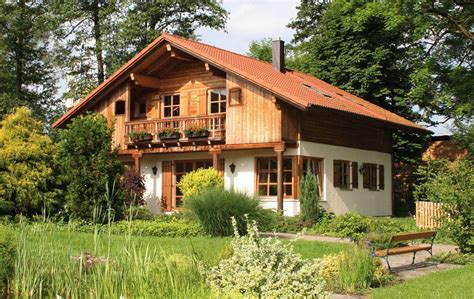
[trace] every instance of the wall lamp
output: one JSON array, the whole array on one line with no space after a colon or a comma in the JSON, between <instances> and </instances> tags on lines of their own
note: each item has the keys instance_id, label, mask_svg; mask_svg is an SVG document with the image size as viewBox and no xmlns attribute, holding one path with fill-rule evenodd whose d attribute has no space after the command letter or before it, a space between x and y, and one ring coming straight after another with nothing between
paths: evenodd
<instances>
[{"instance_id":1,"label":"wall lamp","mask_svg":"<svg viewBox=\"0 0 474 299\"><path fill-rule=\"evenodd\" d=\"M236 165L233 163L229 165L230 170L233 175L235 173Z\"/></svg>"},{"instance_id":2,"label":"wall lamp","mask_svg":"<svg viewBox=\"0 0 474 299\"><path fill-rule=\"evenodd\" d=\"M154 174L156 176L158 168L157 169L156 165L152 167L153 176Z\"/></svg>"}]
</instances>

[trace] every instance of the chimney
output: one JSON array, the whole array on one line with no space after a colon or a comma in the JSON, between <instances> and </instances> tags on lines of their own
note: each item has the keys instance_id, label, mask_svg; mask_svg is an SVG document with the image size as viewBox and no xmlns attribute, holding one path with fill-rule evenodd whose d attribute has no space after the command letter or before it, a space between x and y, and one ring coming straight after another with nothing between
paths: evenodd
<instances>
[{"instance_id":1,"label":"chimney","mask_svg":"<svg viewBox=\"0 0 474 299\"><path fill-rule=\"evenodd\" d=\"M279 39L278 40L272 41L272 65L274 69L280 72L283 72L285 68L285 60L284 41Z\"/></svg>"}]
</instances>

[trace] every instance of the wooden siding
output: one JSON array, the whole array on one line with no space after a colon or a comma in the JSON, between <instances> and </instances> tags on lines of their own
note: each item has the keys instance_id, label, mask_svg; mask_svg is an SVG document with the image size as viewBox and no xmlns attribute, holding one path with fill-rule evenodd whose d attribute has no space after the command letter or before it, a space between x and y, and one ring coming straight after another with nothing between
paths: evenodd
<instances>
[{"instance_id":1,"label":"wooden siding","mask_svg":"<svg viewBox=\"0 0 474 299\"><path fill-rule=\"evenodd\" d=\"M227 89L236 88L241 88L242 92L242 105L231 106L227 106L226 126L226 144L242 144L255 143L276 142L281 141L281 112L272 101L272 94L258 87L235 76L227 74Z\"/></svg>"},{"instance_id":2,"label":"wooden siding","mask_svg":"<svg viewBox=\"0 0 474 299\"><path fill-rule=\"evenodd\" d=\"M305 112L301 114L301 140L320 143L377 151L391 153L392 149L391 140L391 134L390 130L377 125L369 120L356 117L352 115L335 112L328 110L320 110L313 112Z\"/></svg>"},{"instance_id":3,"label":"wooden siding","mask_svg":"<svg viewBox=\"0 0 474 299\"><path fill-rule=\"evenodd\" d=\"M113 135L113 146L118 146L121 148L125 148L125 142L124 137L125 133L125 123L129 114L129 104L130 99L129 86L128 84L123 84L112 93L103 100L98 103L92 110L105 116L106 116L109 121L109 126L114 122L115 129ZM119 115L115 115L115 103L117 100L121 100L125 101L125 114Z\"/></svg>"}]
</instances>

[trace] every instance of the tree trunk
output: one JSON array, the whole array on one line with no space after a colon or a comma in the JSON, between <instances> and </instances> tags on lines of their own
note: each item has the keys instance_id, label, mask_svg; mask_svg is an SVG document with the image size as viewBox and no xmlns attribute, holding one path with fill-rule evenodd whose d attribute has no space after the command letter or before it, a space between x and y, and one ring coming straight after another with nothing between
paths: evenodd
<instances>
[{"instance_id":1,"label":"tree trunk","mask_svg":"<svg viewBox=\"0 0 474 299\"><path fill-rule=\"evenodd\" d=\"M105 77L104 72L104 66L103 51L102 34L101 29L100 18L99 14L100 10L98 2L96 2L92 13L93 15L93 32L96 43L95 44L95 52L97 63L97 80L99 84L103 82Z\"/></svg>"}]
</instances>

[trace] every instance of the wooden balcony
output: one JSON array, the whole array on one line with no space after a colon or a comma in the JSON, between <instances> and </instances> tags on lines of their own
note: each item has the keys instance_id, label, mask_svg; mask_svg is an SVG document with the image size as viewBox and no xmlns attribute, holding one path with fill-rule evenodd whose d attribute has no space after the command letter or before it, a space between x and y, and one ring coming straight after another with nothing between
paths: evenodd
<instances>
[{"instance_id":1,"label":"wooden balcony","mask_svg":"<svg viewBox=\"0 0 474 299\"><path fill-rule=\"evenodd\" d=\"M221 142L225 142L225 114L213 114L213 115L182 117L165 119L143 120L131 121L125 123L125 142L127 146L132 146L137 147L144 144L149 147L154 146L180 146L181 144L198 143L204 143L208 144ZM192 128L206 128L209 133L208 136L195 138L186 137L185 131ZM132 132L146 132L151 134L152 138L144 142L133 142L128 135ZM160 138L160 133L167 129L173 129L178 130L179 138L170 139Z\"/></svg>"}]
</instances>

